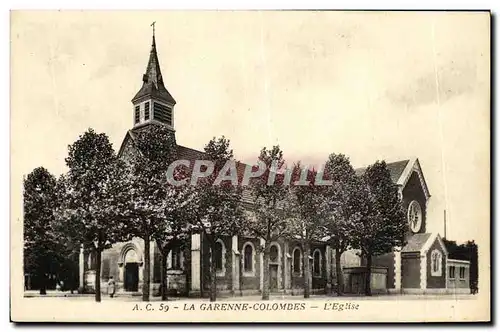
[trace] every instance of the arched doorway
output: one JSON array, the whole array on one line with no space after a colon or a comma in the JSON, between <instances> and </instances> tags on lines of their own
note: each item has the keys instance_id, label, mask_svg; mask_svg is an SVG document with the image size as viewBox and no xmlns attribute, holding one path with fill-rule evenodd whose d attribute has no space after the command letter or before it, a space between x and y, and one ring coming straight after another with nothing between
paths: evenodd
<instances>
[{"instance_id":1,"label":"arched doorway","mask_svg":"<svg viewBox=\"0 0 500 332\"><path fill-rule=\"evenodd\" d=\"M139 279L139 260L137 256L137 252L133 249L128 249L125 255L124 264L124 290L126 291L133 292L138 291Z\"/></svg>"}]
</instances>

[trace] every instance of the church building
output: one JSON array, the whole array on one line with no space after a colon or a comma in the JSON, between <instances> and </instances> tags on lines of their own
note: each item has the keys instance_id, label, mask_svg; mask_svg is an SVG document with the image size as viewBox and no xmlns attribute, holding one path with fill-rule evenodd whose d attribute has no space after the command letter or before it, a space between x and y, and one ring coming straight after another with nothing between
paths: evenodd
<instances>
[{"instance_id":1,"label":"church building","mask_svg":"<svg viewBox=\"0 0 500 332\"><path fill-rule=\"evenodd\" d=\"M457 282L450 283L448 272L448 253L439 234L427 233L427 205L431 197L418 158L388 163L393 181L399 186L400 196L408 213L408 244L389 254L373 258L372 279L373 292L445 292L449 285L461 285ZM154 33L146 71L142 78L142 86L132 100L131 118L133 127L126 132L118 157L126 159L134 150L134 140L137 132L155 124L165 126L175 134L175 109L176 101L166 88L159 64ZM217 287L220 292L236 295L260 293L263 283L263 256L257 250L262 240L241 236L223 237L217 244L215 262L217 270ZM203 234L193 233L183 247L171 250L167 262L168 294L178 296L207 296L210 288L209 271L209 248ZM115 279L118 294L140 294L142 289L144 265L144 244L142 239L137 238L128 242L115 244L103 252L101 266L101 290L106 293L106 283L111 276ZM304 277L302 262L303 252L298 242L281 240L271 244L269 268L271 293L299 294L303 291ZM311 294L328 292L335 278L334 250L324 242L319 241L311 247L310 263L311 271L310 278ZM346 293L361 293L363 289L365 267L354 251L348 251L341 257ZM94 291L95 271L95 258L82 247L80 254L80 287L87 292ZM151 291L153 296L159 294L160 278L160 254L155 242L150 243L151 268ZM177 144L178 158L190 160L203 159L203 152ZM468 268L468 262L454 261L451 265L461 268ZM243 205L249 207L252 203L248 193L243 195ZM362 173L365 169L357 169L358 174ZM463 274L468 276L468 270Z\"/></svg>"}]
</instances>

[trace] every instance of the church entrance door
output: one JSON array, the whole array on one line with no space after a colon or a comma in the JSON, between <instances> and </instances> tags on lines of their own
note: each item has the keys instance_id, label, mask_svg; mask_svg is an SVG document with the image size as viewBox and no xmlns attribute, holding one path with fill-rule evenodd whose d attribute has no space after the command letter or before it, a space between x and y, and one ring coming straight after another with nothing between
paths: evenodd
<instances>
[{"instance_id":1,"label":"church entrance door","mask_svg":"<svg viewBox=\"0 0 500 332\"><path fill-rule=\"evenodd\" d=\"M127 263L125 266L125 276L124 285L125 291L138 291L139 274L139 270L138 263Z\"/></svg>"}]
</instances>

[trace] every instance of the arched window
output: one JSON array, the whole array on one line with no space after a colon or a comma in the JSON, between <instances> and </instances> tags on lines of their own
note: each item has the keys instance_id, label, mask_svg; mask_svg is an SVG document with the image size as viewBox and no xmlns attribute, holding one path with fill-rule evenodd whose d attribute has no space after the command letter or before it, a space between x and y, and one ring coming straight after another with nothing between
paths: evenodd
<instances>
[{"instance_id":1,"label":"arched window","mask_svg":"<svg viewBox=\"0 0 500 332\"><path fill-rule=\"evenodd\" d=\"M431 276L441 276L442 274L442 256L441 252L437 249L436 249L431 252Z\"/></svg>"},{"instance_id":2,"label":"arched window","mask_svg":"<svg viewBox=\"0 0 500 332\"><path fill-rule=\"evenodd\" d=\"M276 245L272 245L270 248L270 262L276 263L277 261L278 263L278 258L279 254L278 247Z\"/></svg>"},{"instance_id":3,"label":"arched window","mask_svg":"<svg viewBox=\"0 0 500 332\"><path fill-rule=\"evenodd\" d=\"M217 271L222 270L223 266L223 244L221 241L217 241L215 244L214 260L216 268Z\"/></svg>"},{"instance_id":4,"label":"arched window","mask_svg":"<svg viewBox=\"0 0 500 332\"><path fill-rule=\"evenodd\" d=\"M93 269L93 259L92 259L93 257L92 252L89 252L87 262L87 267L89 270Z\"/></svg>"},{"instance_id":5,"label":"arched window","mask_svg":"<svg viewBox=\"0 0 500 332\"><path fill-rule=\"evenodd\" d=\"M130 248L126 251L125 255L125 259L124 257L125 264L128 263L137 263L138 261L138 256L136 250L132 248Z\"/></svg>"},{"instance_id":6,"label":"arched window","mask_svg":"<svg viewBox=\"0 0 500 332\"><path fill-rule=\"evenodd\" d=\"M181 262L181 251L179 247L176 247L172 249L171 254L171 268L175 270L180 270L182 269Z\"/></svg>"},{"instance_id":7,"label":"arched window","mask_svg":"<svg viewBox=\"0 0 500 332\"><path fill-rule=\"evenodd\" d=\"M299 248L295 248L293 252L293 271L296 273L300 273L301 271L301 253Z\"/></svg>"},{"instance_id":8,"label":"arched window","mask_svg":"<svg viewBox=\"0 0 500 332\"><path fill-rule=\"evenodd\" d=\"M313 274L317 276L321 275L321 253L319 249L317 249L314 251L313 258Z\"/></svg>"},{"instance_id":9,"label":"arched window","mask_svg":"<svg viewBox=\"0 0 500 332\"><path fill-rule=\"evenodd\" d=\"M253 270L253 249L252 245L248 243L244 247L244 251L243 249L244 255L244 262L243 266L244 272L252 272Z\"/></svg>"},{"instance_id":10,"label":"arched window","mask_svg":"<svg viewBox=\"0 0 500 332\"><path fill-rule=\"evenodd\" d=\"M215 244L215 248L213 258L216 270L217 277L218 276L225 276L225 272L226 268L225 265L226 257L226 249L224 243L221 239L218 239L216 243Z\"/></svg>"}]
</instances>

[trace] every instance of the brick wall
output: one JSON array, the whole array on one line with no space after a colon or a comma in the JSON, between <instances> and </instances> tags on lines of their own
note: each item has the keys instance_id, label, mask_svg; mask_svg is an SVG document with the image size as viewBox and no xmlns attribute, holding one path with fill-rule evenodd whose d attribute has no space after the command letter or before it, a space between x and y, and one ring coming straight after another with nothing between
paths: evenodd
<instances>
[{"instance_id":1,"label":"brick wall","mask_svg":"<svg viewBox=\"0 0 500 332\"><path fill-rule=\"evenodd\" d=\"M427 253L427 288L446 288L446 268L447 270L446 261L446 257L439 243L437 238L432 245ZM432 276L431 273L432 263L431 254L434 249L440 250L441 256L441 276Z\"/></svg>"},{"instance_id":2,"label":"brick wall","mask_svg":"<svg viewBox=\"0 0 500 332\"><path fill-rule=\"evenodd\" d=\"M425 233L426 229L426 201L425 194L421 186L419 178L417 173L413 172L408 181L403 191L403 203L404 209L406 212L411 201L416 200L419 204L422 210L422 225L419 233ZM408 227L408 234L412 233L408 225Z\"/></svg>"}]
</instances>

